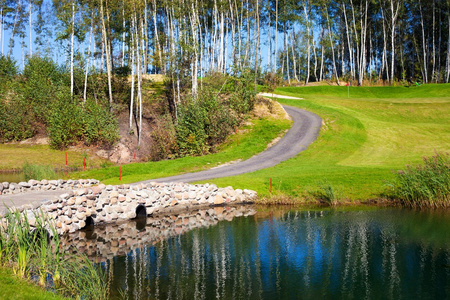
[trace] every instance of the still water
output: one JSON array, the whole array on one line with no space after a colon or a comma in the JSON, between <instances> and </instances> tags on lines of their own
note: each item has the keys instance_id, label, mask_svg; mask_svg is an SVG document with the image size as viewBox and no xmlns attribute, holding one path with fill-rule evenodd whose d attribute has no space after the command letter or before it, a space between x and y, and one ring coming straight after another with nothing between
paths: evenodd
<instances>
[{"instance_id":1,"label":"still water","mask_svg":"<svg viewBox=\"0 0 450 300\"><path fill-rule=\"evenodd\" d=\"M74 246L102 264L111 276L111 288L112 298L144 299L450 299L450 212L440 211L418 211L390 208L363 208L298 210L247 207L220 208L190 212L174 216L166 216L121 224L100 227L91 232L80 232L68 237L66 244Z\"/></svg>"}]
</instances>

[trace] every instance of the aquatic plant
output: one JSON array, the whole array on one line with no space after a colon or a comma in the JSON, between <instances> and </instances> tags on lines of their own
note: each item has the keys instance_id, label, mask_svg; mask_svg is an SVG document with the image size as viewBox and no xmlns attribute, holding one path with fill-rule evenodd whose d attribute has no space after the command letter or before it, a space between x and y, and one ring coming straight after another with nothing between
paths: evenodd
<instances>
[{"instance_id":1,"label":"aquatic plant","mask_svg":"<svg viewBox=\"0 0 450 300\"><path fill-rule=\"evenodd\" d=\"M23 167L23 170L25 181L27 181L31 179L39 180L48 179L52 179L56 177L56 173L54 169L52 167L44 165L37 165L26 162Z\"/></svg>"},{"instance_id":2,"label":"aquatic plant","mask_svg":"<svg viewBox=\"0 0 450 300\"><path fill-rule=\"evenodd\" d=\"M63 249L54 222L42 211L32 214L23 213L16 210L9 209L6 215L0 222L0 265L12 268L16 276L27 279L38 279L39 285L50 288L65 296L75 296L81 299L107 299L109 290L105 274L83 254L71 252Z\"/></svg>"},{"instance_id":3,"label":"aquatic plant","mask_svg":"<svg viewBox=\"0 0 450 300\"><path fill-rule=\"evenodd\" d=\"M391 190L387 193L392 199L397 200L403 205L413 207L450 207L450 159L449 154L441 153L437 153L431 157L423 157L423 165L411 166L407 166L405 170L396 171L396 177L394 181L387 184Z\"/></svg>"},{"instance_id":4,"label":"aquatic plant","mask_svg":"<svg viewBox=\"0 0 450 300\"><path fill-rule=\"evenodd\" d=\"M329 205L333 206L337 205L341 197L340 196L340 191L326 180L319 181L318 185L318 189L309 192L313 197L320 201Z\"/></svg>"}]
</instances>

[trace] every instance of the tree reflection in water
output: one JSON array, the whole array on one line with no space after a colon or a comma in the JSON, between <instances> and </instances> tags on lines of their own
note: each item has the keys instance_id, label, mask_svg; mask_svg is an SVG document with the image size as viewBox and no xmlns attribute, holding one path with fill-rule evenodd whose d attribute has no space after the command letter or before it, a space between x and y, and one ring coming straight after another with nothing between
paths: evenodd
<instances>
[{"instance_id":1,"label":"tree reflection in water","mask_svg":"<svg viewBox=\"0 0 450 300\"><path fill-rule=\"evenodd\" d=\"M97 229L89 236L82 232L68 237L67 244L78 248L99 261L108 261L105 265L112 274L112 297L119 297L118 289L130 299L297 299L327 298L380 299L421 298L445 299L450 297L450 238L450 214L446 212L421 212L399 209L290 211L276 210L272 221L267 212L256 212L253 208L244 206L212 209L156 218L148 218L144 227L138 230L135 223L105 226Z\"/></svg>"}]
</instances>

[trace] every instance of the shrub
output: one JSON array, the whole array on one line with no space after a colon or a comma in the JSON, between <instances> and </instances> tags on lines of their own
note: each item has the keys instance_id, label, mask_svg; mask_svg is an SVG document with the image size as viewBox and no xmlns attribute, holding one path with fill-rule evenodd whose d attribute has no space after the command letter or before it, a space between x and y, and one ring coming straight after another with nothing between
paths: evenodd
<instances>
[{"instance_id":1,"label":"shrub","mask_svg":"<svg viewBox=\"0 0 450 300\"><path fill-rule=\"evenodd\" d=\"M32 137L34 133L33 125L34 119L34 115L32 111L23 99L19 96L13 98L11 101L7 102L0 98L0 142L17 141Z\"/></svg>"},{"instance_id":2,"label":"shrub","mask_svg":"<svg viewBox=\"0 0 450 300\"><path fill-rule=\"evenodd\" d=\"M85 143L88 145L94 144L98 144L104 146L109 146L116 142L119 138L118 122L114 115L106 108L92 101L87 101L84 110L81 112L83 117Z\"/></svg>"},{"instance_id":3,"label":"shrub","mask_svg":"<svg viewBox=\"0 0 450 300\"><path fill-rule=\"evenodd\" d=\"M237 117L228 106L224 102L220 101L215 91L210 89L205 88L202 92L199 92L197 100L191 99L179 107L178 112L178 122L176 128L176 136L179 154L182 156L191 155L199 155L208 153L216 145L224 141L233 128L233 125L237 124Z\"/></svg>"},{"instance_id":4,"label":"shrub","mask_svg":"<svg viewBox=\"0 0 450 300\"><path fill-rule=\"evenodd\" d=\"M50 113L49 117L47 130L50 138L50 144L52 148L61 149L75 143L82 137L84 128L83 127L82 111L80 107L75 104L66 96L66 100L62 99L54 104Z\"/></svg>"},{"instance_id":5,"label":"shrub","mask_svg":"<svg viewBox=\"0 0 450 300\"><path fill-rule=\"evenodd\" d=\"M168 114L162 116L158 116L154 118L154 123L153 130L151 134L153 141L151 145L151 159L156 161L163 159L170 158L176 149L176 133L174 124L170 115Z\"/></svg>"},{"instance_id":6,"label":"shrub","mask_svg":"<svg viewBox=\"0 0 450 300\"><path fill-rule=\"evenodd\" d=\"M37 119L42 121L47 125L50 110L57 97L57 94L62 92L60 90L63 86L64 77L68 77L51 59L34 56L32 58L28 58L23 73L23 84L15 92L22 95L27 102L31 104Z\"/></svg>"},{"instance_id":7,"label":"shrub","mask_svg":"<svg viewBox=\"0 0 450 300\"><path fill-rule=\"evenodd\" d=\"M401 170L396 173L396 179L388 185L392 188L389 197L399 200L402 205L413 207L450 207L450 159L448 154L437 153L431 157L424 157L423 161L423 165L411 166L407 166L406 170Z\"/></svg>"},{"instance_id":8,"label":"shrub","mask_svg":"<svg viewBox=\"0 0 450 300\"><path fill-rule=\"evenodd\" d=\"M6 80L10 80L15 76L16 76L18 72L18 68L16 62L12 57L8 56L0 55L0 82L4 83Z\"/></svg>"}]
</instances>

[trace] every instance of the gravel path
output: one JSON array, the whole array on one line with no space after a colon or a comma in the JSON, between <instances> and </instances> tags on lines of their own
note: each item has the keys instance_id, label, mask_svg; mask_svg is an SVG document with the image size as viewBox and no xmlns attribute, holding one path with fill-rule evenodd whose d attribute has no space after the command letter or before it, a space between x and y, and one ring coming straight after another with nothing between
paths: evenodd
<instances>
[{"instance_id":1,"label":"gravel path","mask_svg":"<svg viewBox=\"0 0 450 300\"><path fill-rule=\"evenodd\" d=\"M175 176L142 181L142 183L155 182L192 182L232 176L253 172L262 169L271 167L276 165L295 156L306 149L317 137L321 126L322 121L320 117L312 113L295 107L287 106L283 106L294 122L292 127L278 143L259 154L258 154L247 160L224 166L194 173L188 173Z\"/></svg>"}]
</instances>

